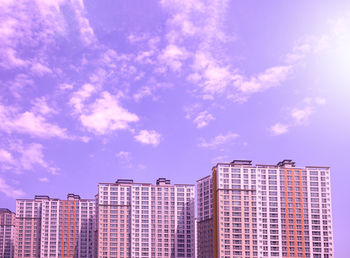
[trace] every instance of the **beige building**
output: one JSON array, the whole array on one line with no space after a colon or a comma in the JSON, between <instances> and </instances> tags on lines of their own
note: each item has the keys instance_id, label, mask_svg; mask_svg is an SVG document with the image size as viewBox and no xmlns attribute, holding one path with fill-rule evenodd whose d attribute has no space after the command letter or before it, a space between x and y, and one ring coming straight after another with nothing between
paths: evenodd
<instances>
[{"instance_id":1,"label":"beige building","mask_svg":"<svg viewBox=\"0 0 350 258\"><path fill-rule=\"evenodd\" d=\"M98 257L102 258L123 257L141 258L142 257L194 257L195 251L195 242L194 185L182 184L171 185L169 180L163 178L159 178L155 185L148 183L135 183L131 180L118 180L114 183L98 183L98 193L96 197L98 205Z\"/></svg>"}]
</instances>

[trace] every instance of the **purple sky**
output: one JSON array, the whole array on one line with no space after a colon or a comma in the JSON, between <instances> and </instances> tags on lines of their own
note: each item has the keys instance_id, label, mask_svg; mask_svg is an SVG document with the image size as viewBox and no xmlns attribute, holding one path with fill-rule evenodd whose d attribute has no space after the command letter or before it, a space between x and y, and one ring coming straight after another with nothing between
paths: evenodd
<instances>
[{"instance_id":1,"label":"purple sky","mask_svg":"<svg viewBox=\"0 0 350 258\"><path fill-rule=\"evenodd\" d=\"M252 159L254 163L274 164L285 158L293 159L299 166L312 165L331 166L336 258L350 257L348 233L350 229L350 176L348 163L350 159L350 1L271 1L181 0L139 1L92 0L88 1L1 0L0 8L0 206L15 210L15 198L45 194L63 199L69 191L91 199L97 191L97 182L112 182L119 178L131 178L138 182L154 182L159 177L167 177L174 183L191 183L209 174L214 163L238 159Z\"/></svg>"}]
</instances>

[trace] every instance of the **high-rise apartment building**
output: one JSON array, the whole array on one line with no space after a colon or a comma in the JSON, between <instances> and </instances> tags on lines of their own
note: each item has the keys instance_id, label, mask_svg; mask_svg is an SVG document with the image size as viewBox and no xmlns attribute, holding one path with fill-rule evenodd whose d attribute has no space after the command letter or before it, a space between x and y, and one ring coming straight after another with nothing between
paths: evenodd
<instances>
[{"instance_id":1,"label":"high-rise apartment building","mask_svg":"<svg viewBox=\"0 0 350 258\"><path fill-rule=\"evenodd\" d=\"M197 257L212 257L213 251L213 201L212 194L213 196L212 189L212 176L207 176L197 181Z\"/></svg>"},{"instance_id":2,"label":"high-rise apartment building","mask_svg":"<svg viewBox=\"0 0 350 258\"><path fill-rule=\"evenodd\" d=\"M9 209L1 208L0 209L0 257L5 258L10 258L14 257L14 246L15 226L15 217L16 217L15 213L10 211Z\"/></svg>"},{"instance_id":3,"label":"high-rise apartment building","mask_svg":"<svg viewBox=\"0 0 350 258\"><path fill-rule=\"evenodd\" d=\"M149 257L194 257L195 250L194 221L195 217L194 206L194 185L182 184L171 185L169 180L163 178L159 178L155 185L148 183L134 183L133 180L118 180L114 183L98 183L98 190L97 198L98 222L98 257L105 258L118 257L130 257L134 258Z\"/></svg>"},{"instance_id":4,"label":"high-rise apartment building","mask_svg":"<svg viewBox=\"0 0 350 258\"><path fill-rule=\"evenodd\" d=\"M222 258L245 257L334 257L332 218L330 178L330 167L307 166L303 167L296 167L294 162L287 160L280 162L276 165L257 165L253 166L251 161L243 160L235 160L230 163L219 163L212 169L212 175L197 181L198 207L198 257L218 257Z\"/></svg>"},{"instance_id":5,"label":"high-rise apartment building","mask_svg":"<svg viewBox=\"0 0 350 258\"><path fill-rule=\"evenodd\" d=\"M50 198L47 196L37 196L33 199L18 199L16 205L17 218L16 229L16 240L15 257L95 257L95 225L96 219L95 214L96 210L95 205L95 200L81 199L78 195L68 194L67 200L62 200L55 198Z\"/></svg>"}]
</instances>

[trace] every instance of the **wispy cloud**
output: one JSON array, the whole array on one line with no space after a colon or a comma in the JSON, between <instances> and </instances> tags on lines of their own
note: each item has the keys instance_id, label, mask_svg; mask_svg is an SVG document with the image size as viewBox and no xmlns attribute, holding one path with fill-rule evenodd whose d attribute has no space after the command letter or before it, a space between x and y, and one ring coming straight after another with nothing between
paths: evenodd
<instances>
[{"instance_id":1,"label":"wispy cloud","mask_svg":"<svg viewBox=\"0 0 350 258\"><path fill-rule=\"evenodd\" d=\"M49 182L49 179L46 177L41 177L37 179L41 182Z\"/></svg>"},{"instance_id":2,"label":"wispy cloud","mask_svg":"<svg viewBox=\"0 0 350 258\"><path fill-rule=\"evenodd\" d=\"M172 84L170 83L166 83L158 82L157 83L155 79L150 79L150 80L147 84L147 85L140 87L133 95L134 100L137 102L138 102L145 98L149 97L154 101L158 100L160 96L156 93L161 89L168 89L172 87Z\"/></svg>"},{"instance_id":3,"label":"wispy cloud","mask_svg":"<svg viewBox=\"0 0 350 258\"><path fill-rule=\"evenodd\" d=\"M309 121L311 116L315 111L317 107L326 104L325 98L317 97L313 98L305 98L302 104L296 107L290 108L287 109L285 117L286 117L286 122L278 122L273 125L269 128L270 132L275 136L285 134L293 127L307 124Z\"/></svg>"},{"instance_id":4,"label":"wispy cloud","mask_svg":"<svg viewBox=\"0 0 350 258\"><path fill-rule=\"evenodd\" d=\"M207 111L202 111L204 112L201 112L195 117L193 121L197 128L202 128L208 125L211 121L215 120L214 116Z\"/></svg>"},{"instance_id":5,"label":"wispy cloud","mask_svg":"<svg viewBox=\"0 0 350 258\"><path fill-rule=\"evenodd\" d=\"M281 135L287 133L289 128L289 125L280 123L277 123L272 126L271 126L270 130L273 135Z\"/></svg>"},{"instance_id":6,"label":"wispy cloud","mask_svg":"<svg viewBox=\"0 0 350 258\"><path fill-rule=\"evenodd\" d=\"M84 101L88 99L91 95L97 91L97 87L89 83L86 83L78 90L73 93L71 98L70 99L69 103L74 107L74 111L77 113L81 113L84 106Z\"/></svg>"},{"instance_id":7,"label":"wispy cloud","mask_svg":"<svg viewBox=\"0 0 350 258\"><path fill-rule=\"evenodd\" d=\"M42 113L42 109L39 114L34 105L34 111L18 112L18 109L10 106L5 106L0 103L0 130L9 133L17 133L28 134L37 137L45 138L56 137L65 139L69 139L66 129L62 128L55 124L49 122L46 117ZM49 109L43 111L49 112Z\"/></svg>"},{"instance_id":8,"label":"wispy cloud","mask_svg":"<svg viewBox=\"0 0 350 258\"><path fill-rule=\"evenodd\" d=\"M155 146L158 146L161 140L161 134L160 134L154 130L141 130L138 134L134 136L135 140L143 144L147 144Z\"/></svg>"},{"instance_id":9,"label":"wispy cloud","mask_svg":"<svg viewBox=\"0 0 350 258\"><path fill-rule=\"evenodd\" d=\"M125 151L118 151L120 152L116 153L116 156L120 164L124 167L131 169L144 169L147 167L143 164L140 164L133 160L133 156L131 152Z\"/></svg>"},{"instance_id":10,"label":"wispy cloud","mask_svg":"<svg viewBox=\"0 0 350 258\"><path fill-rule=\"evenodd\" d=\"M227 134L220 134L209 140L207 140L203 138L200 139L199 147L208 148L215 148L225 144L231 143L239 137L239 134L230 132L225 133Z\"/></svg>"},{"instance_id":11,"label":"wispy cloud","mask_svg":"<svg viewBox=\"0 0 350 258\"><path fill-rule=\"evenodd\" d=\"M17 173L21 173L25 171L32 171L36 168L41 168L52 174L57 174L58 169L50 164L45 160L43 151L44 149L43 145L37 143L25 144L19 141L10 143L7 149L4 148L0 149L0 166L3 170L12 171Z\"/></svg>"},{"instance_id":12,"label":"wispy cloud","mask_svg":"<svg viewBox=\"0 0 350 258\"><path fill-rule=\"evenodd\" d=\"M8 197L13 198L20 198L25 196L25 194L23 190L19 189L17 189L13 187L6 183L6 181L2 178L0 178L0 191Z\"/></svg>"}]
</instances>

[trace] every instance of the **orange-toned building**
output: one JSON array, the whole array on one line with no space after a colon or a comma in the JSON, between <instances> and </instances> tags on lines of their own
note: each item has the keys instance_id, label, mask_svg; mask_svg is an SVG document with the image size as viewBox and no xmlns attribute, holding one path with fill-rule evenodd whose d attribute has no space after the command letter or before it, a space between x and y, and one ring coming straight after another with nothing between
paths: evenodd
<instances>
[{"instance_id":1,"label":"orange-toned building","mask_svg":"<svg viewBox=\"0 0 350 258\"><path fill-rule=\"evenodd\" d=\"M298 167L290 160L285 160L275 165L257 165L253 166L250 160L235 160L230 163L218 163L212 170L212 175L197 181L197 194L201 195L198 199L198 258L211 257L219 258L246 257L334 257L332 218L330 181L330 168L313 166ZM209 188L209 202L207 197ZM212 182L208 187L207 182ZM209 239L209 244L204 242Z\"/></svg>"},{"instance_id":2,"label":"orange-toned building","mask_svg":"<svg viewBox=\"0 0 350 258\"><path fill-rule=\"evenodd\" d=\"M68 194L67 200L62 200L45 196L37 196L33 199L18 199L16 205L17 217L15 257L95 257L95 224L96 220L95 213L95 200L81 199L79 195Z\"/></svg>"}]
</instances>

